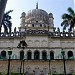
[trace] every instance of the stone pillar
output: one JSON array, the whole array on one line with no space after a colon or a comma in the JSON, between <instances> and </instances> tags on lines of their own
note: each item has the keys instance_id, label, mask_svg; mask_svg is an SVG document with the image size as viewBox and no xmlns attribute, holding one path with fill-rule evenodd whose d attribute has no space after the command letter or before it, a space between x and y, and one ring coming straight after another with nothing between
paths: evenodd
<instances>
[{"instance_id":1,"label":"stone pillar","mask_svg":"<svg viewBox=\"0 0 75 75\"><path fill-rule=\"evenodd\" d=\"M34 52L32 52L32 59L34 59Z\"/></svg>"},{"instance_id":2,"label":"stone pillar","mask_svg":"<svg viewBox=\"0 0 75 75\"><path fill-rule=\"evenodd\" d=\"M26 15L24 11L21 15L20 20L21 18L21 27L25 26L25 15Z\"/></svg>"},{"instance_id":3,"label":"stone pillar","mask_svg":"<svg viewBox=\"0 0 75 75\"><path fill-rule=\"evenodd\" d=\"M50 59L50 51L47 51L47 59Z\"/></svg>"},{"instance_id":4,"label":"stone pillar","mask_svg":"<svg viewBox=\"0 0 75 75\"><path fill-rule=\"evenodd\" d=\"M40 50L40 59L42 59L42 52Z\"/></svg>"}]
</instances>

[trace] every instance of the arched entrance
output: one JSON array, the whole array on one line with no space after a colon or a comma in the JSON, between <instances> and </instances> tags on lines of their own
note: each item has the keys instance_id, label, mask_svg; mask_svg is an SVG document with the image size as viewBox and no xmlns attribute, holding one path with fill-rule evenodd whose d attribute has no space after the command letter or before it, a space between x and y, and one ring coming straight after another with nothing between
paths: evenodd
<instances>
[{"instance_id":1,"label":"arched entrance","mask_svg":"<svg viewBox=\"0 0 75 75\"><path fill-rule=\"evenodd\" d=\"M34 58L35 60L39 60L40 55L39 51L35 51L34 54Z\"/></svg>"},{"instance_id":2,"label":"arched entrance","mask_svg":"<svg viewBox=\"0 0 75 75\"><path fill-rule=\"evenodd\" d=\"M42 59L45 60L47 59L47 55L46 51L43 51L42 54Z\"/></svg>"},{"instance_id":3,"label":"arched entrance","mask_svg":"<svg viewBox=\"0 0 75 75\"><path fill-rule=\"evenodd\" d=\"M27 53L27 59L30 60L31 60L32 53L29 51Z\"/></svg>"},{"instance_id":4,"label":"arched entrance","mask_svg":"<svg viewBox=\"0 0 75 75\"><path fill-rule=\"evenodd\" d=\"M54 52L52 50L50 53L50 59L53 60L54 58Z\"/></svg>"},{"instance_id":5,"label":"arched entrance","mask_svg":"<svg viewBox=\"0 0 75 75\"><path fill-rule=\"evenodd\" d=\"M24 51L20 51L20 60L24 59Z\"/></svg>"},{"instance_id":6,"label":"arched entrance","mask_svg":"<svg viewBox=\"0 0 75 75\"><path fill-rule=\"evenodd\" d=\"M6 57L6 51L1 51L1 58L5 59Z\"/></svg>"},{"instance_id":7,"label":"arched entrance","mask_svg":"<svg viewBox=\"0 0 75 75\"><path fill-rule=\"evenodd\" d=\"M68 51L68 56L69 60L71 58L73 58L73 52L72 51Z\"/></svg>"}]
</instances>

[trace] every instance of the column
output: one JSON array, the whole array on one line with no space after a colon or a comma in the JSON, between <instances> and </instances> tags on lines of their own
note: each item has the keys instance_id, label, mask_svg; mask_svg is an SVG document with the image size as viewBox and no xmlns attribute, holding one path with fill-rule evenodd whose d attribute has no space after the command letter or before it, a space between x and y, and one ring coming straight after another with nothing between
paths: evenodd
<instances>
[{"instance_id":1,"label":"column","mask_svg":"<svg viewBox=\"0 0 75 75\"><path fill-rule=\"evenodd\" d=\"M32 50L32 59L34 59L34 52Z\"/></svg>"},{"instance_id":2,"label":"column","mask_svg":"<svg viewBox=\"0 0 75 75\"><path fill-rule=\"evenodd\" d=\"M40 50L40 59L42 59L42 52Z\"/></svg>"}]
</instances>

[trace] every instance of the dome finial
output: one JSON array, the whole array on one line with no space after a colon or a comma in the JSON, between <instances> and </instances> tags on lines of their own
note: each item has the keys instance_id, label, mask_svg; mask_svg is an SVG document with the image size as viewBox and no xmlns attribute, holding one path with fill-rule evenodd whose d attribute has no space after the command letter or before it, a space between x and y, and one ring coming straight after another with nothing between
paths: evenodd
<instances>
[{"instance_id":1,"label":"dome finial","mask_svg":"<svg viewBox=\"0 0 75 75\"><path fill-rule=\"evenodd\" d=\"M36 9L38 9L38 1L36 4Z\"/></svg>"}]
</instances>

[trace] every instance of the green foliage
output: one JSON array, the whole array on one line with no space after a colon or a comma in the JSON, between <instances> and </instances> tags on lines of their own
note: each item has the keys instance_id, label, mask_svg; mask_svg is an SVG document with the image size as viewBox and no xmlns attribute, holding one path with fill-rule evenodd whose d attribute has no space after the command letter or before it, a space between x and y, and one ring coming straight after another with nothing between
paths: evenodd
<instances>
[{"instance_id":1,"label":"green foliage","mask_svg":"<svg viewBox=\"0 0 75 75\"><path fill-rule=\"evenodd\" d=\"M2 75L1 71L0 74L1 75Z\"/></svg>"},{"instance_id":2,"label":"green foliage","mask_svg":"<svg viewBox=\"0 0 75 75\"><path fill-rule=\"evenodd\" d=\"M9 17L9 13L10 13L14 10L9 10L8 12L4 13L3 18L0 29L0 33L1 32L1 28L3 25L4 31L5 33L9 33L7 32L11 33L11 28L12 30L11 26L12 28L11 17L10 15ZM9 30L9 31L8 32L8 30Z\"/></svg>"},{"instance_id":3,"label":"green foliage","mask_svg":"<svg viewBox=\"0 0 75 75\"><path fill-rule=\"evenodd\" d=\"M69 27L69 29L71 32L73 27L74 29L75 23L75 14L74 10L70 7L67 9L68 13L69 14L64 13L62 16L63 22L61 24L62 28L63 26L63 31L66 30L67 27Z\"/></svg>"},{"instance_id":4,"label":"green foliage","mask_svg":"<svg viewBox=\"0 0 75 75\"><path fill-rule=\"evenodd\" d=\"M72 75L75 75L75 72L73 72Z\"/></svg>"}]
</instances>

